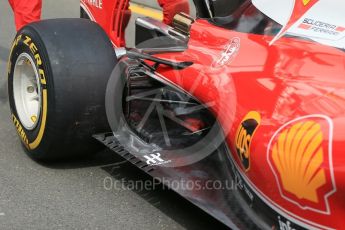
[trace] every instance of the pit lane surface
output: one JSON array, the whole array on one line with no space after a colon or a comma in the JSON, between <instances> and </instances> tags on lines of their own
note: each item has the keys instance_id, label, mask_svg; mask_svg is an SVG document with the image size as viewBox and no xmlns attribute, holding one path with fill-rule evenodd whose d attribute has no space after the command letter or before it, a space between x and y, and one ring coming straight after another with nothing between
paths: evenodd
<instances>
[{"instance_id":1,"label":"pit lane surface","mask_svg":"<svg viewBox=\"0 0 345 230\"><path fill-rule=\"evenodd\" d=\"M12 13L6 0L0 2L0 121L0 229L139 229L221 229L225 227L174 193L163 189L158 186L155 190L125 189L121 186L131 180L137 180L141 181L150 180L146 175L129 164L122 164L118 166L115 164L123 160L107 150L83 161L61 162L48 165L38 164L27 157L21 147L14 128L10 120L6 85L7 59L11 42L15 34ZM75 0L44 0L43 18L74 17L79 17L79 2ZM117 188L110 188L109 183L117 184Z\"/></svg>"}]
</instances>

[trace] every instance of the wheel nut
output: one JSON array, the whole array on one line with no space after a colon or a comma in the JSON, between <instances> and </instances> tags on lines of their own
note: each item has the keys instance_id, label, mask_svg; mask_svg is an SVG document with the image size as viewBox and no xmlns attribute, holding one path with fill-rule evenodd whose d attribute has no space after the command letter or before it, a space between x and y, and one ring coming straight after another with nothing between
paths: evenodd
<instances>
[{"instance_id":1,"label":"wheel nut","mask_svg":"<svg viewBox=\"0 0 345 230\"><path fill-rule=\"evenodd\" d=\"M28 94L29 93L33 93L35 90L36 89L32 86L28 86L27 89Z\"/></svg>"}]
</instances>

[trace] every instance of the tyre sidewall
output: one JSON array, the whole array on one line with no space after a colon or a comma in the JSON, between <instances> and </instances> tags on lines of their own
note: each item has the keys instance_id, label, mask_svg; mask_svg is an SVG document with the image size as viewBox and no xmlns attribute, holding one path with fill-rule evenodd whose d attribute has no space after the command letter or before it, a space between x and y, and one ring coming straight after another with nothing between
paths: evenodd
<instances>
[{"instance_id":1,"label":"tyre sidewall","mask_svg":"<svg viewBox=\"0 0 345 230\"><path fill-rule=\"evenodd\" d=\"M51 74L51 69L50 64L46 50L39 37L35 32L24 28L23 30L19 31L13 43L11 50L9 64L8 83L9 101L11 112L11 119L14 124L18 134L26 150L31 153L35 152L38 155L47 149L47 136L44 135L48 121L49 108L54 108L54 97L48 97L54 94L53 89L54 91L53 83L49 77ZM19 57L22 53L26 53L34 60L36 69L40 79L39 78L40 84L39 84L41 95L41 109L37 124L34 129L30 130L26 129L20 120L16 108L14 100L13 87L15 65Z\"/></svg>"}]
</instances>

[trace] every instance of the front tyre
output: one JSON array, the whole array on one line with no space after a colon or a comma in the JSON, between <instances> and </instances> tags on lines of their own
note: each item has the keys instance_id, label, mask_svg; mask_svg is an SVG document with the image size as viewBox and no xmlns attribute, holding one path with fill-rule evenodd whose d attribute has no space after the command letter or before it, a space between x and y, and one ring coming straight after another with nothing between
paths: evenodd
<instances>
[{"instance_id":1,"label":"front tyre","mask_svg":"<svg viewBox=\"0 0 345 230\"><path fill-rule=\"evenodd\" d=\"M19 31L12 45L8 69L8 89L12 120L20 138L30 157L39 160L45 160L70 157L94 152L100 149L100 145L92 138L93 134L109 130L105 113L105 91L108 79L116 63L116 59L113 48L104 31L96 24L90 21L78 19L54 19L31 24Z\"/></svg>"}]
</instances>

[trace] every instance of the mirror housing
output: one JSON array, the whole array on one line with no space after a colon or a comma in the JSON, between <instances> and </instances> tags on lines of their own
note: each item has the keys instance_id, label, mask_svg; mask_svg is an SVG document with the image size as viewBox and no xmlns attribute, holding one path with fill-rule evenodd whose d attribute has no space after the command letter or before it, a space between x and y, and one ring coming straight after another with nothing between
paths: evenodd
<instances>
[{"instance_id":1,"label":"mirror housing","mask_svg":"<svg viewBox=\"0 0 345 230\"><path fill-rule=\"evenodd\" d=\"M238 8L241 4L245 2L245 0L194 0L195 8L196 6L197 17L201 18L205 18L222 17L228 16Z\"/></svg>"}]
</instances>

